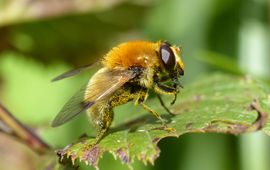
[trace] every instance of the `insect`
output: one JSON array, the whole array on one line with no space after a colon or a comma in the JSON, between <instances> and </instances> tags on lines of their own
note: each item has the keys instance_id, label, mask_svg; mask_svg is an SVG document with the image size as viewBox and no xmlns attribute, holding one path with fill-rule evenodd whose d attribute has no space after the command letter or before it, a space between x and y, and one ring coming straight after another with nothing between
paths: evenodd
<instances>
[{"instance_id":1,"label":"insect","mask_svg":"<svg viewBox=\"0 0 270 170\"><path fill-rule=\"evenodd\" d=\"M102 58L100 62L102 66L91 78L86 86L71 98L64 106L52 122L52 126L55 127L65 123L84 111L87 111L87 115L91 118L92 123L98 130L98 132L94 142L95 145L103 138L110 126L114 115L113 108L131 101L135 101L135 105L140 105L147 111L153 115L164 124L166 123L161 116L155 111L145 104L149 90L153 90L157 96L161 104L168 112L172 114L169 109L165 106L160 94L174 95L174 99L171 104L175 102L180 85L179 80L180 76L184 75L184 65L181 59L181 51L177 46L172 45L165 41L150 42L146 41L132 41L130 42L123 43L113 48ZM54 79L54 81L70 77L90 68L92 66L88 65L62 74Z\"/></svg>"}]
</instances>

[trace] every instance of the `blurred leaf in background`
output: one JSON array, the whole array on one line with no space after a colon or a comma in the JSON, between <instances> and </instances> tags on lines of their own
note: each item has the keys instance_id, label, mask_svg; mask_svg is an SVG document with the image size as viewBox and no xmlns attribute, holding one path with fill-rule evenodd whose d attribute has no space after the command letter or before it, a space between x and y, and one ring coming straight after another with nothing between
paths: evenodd
<instances>
[{"instance_id":1,"label":"blurred leaf in background","mask_svg":"<svg viewBox=\"0 0 270 170\"><path fill-rule=\"evenodd\" d=\"M96 11L89 11L83 15L72 15L69 11L69 15L56 17L52 20L38 20L34 22L29 22L16 25L6 25L0 28L0 50L10 50L17 51L24 54L29 57L32 57L40 61L54 63L63 61L68 62L73 65L81 65L86 62L90 63L94 61L118 42L123 41L120 39L133 39L143 36L135 29L140 27L142 21L141 19L149 7L148 7L147 3L138 4L134 3L122 3L117 6L112 6L106 10L100 9Z\"/></svg>"},{"instance_id":2,"label":"blurred leaf in background","mask_svg":"<svg viewBox=\"0 0 270 170\"><path fill-rule=\"evenodd\" d=\"M93 1L85 0L34 0L36 1L28 0L2 0L0 3L0 25L4 25L24 22L26 21L30 21L43 19L56 17L66 15L75 14L88 13L89 11L93 12L102 11L112 8L119 4L123 3L127 0L97 0ZM145 3L143 4L149 3L149 0L143 1L134 0L133 3Z\"/></svg>"}]
</instances>

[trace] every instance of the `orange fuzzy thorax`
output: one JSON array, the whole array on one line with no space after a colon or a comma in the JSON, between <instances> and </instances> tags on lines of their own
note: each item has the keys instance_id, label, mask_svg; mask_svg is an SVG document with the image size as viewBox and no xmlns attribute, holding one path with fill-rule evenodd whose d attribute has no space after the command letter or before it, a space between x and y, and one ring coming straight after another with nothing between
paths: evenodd
<instances>
[{"instance_id":1,"label":"orange fuzzy thorax","mask_svg":"<svg viewBox=\"0 0 270 170\"><path fill-rule=\"evenodd\" d=\"M158 49L158 43L154 43L145 41L132 41L130 42L125 43L118 45L120 46L115 47L109 52L106 54L102 62L107 68L112 69L116 67L120 67L127 68L134 66L143 67L147 67L159 64L160 62L159 58L158 58L156 50Z\"/></svg>"}]
</instances>

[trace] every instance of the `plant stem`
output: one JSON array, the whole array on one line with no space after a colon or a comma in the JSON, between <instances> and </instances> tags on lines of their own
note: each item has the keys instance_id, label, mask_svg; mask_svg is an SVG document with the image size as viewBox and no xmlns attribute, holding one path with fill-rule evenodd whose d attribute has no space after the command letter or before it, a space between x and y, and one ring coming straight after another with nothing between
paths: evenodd
<instances>
[{"instance_id":1,"label":"plant stem","mask_svg":"<svg viewBox=\"0 0 270 170\"><path fill-rule=\"evenodd\" d=\"M12 136L16 139L25 144L37 153L41 155L45 153L50 150L50 147L39 137L27 127L13 116L11 112L9 112L0 102L0 131L1 131L8 135Z\"/></svg>"}]
</instances>

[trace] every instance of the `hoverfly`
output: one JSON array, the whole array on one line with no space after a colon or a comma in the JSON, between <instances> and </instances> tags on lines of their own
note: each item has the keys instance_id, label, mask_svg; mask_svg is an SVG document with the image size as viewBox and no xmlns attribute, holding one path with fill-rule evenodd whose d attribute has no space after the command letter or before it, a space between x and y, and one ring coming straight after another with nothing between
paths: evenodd
<instances>
[{"instance_id":1,"label":"hoverfly","mask_svg":"<svg viewBox=\"0 0 270 170\"><path fill-rule=\"evenodd\" d=\"M102 67L92 76L85 88L71 98L64 106L52 122L52 126L55 127L63 124L70 120L77 115L86 110L94 126L97 127L98 131L94 144L99 142L110 127L114 115L113 108L131 101L135 101L135 105L140 105L147 111L152 114L164 123L164 121L159 114L144 103L147 99L149 90L153 90L158 97L163 107L170 113L171 113L164 104L159 94L175 95L174 104L180 85L179 80L180 76L184 75L184 65L180 57L181 53L180 49L176 46L172 45L165 41L150 42L144 41L132 41L130 42L123 43L113 48L102 58L101 63ZM91 67L92 66L88 65L65 73L55 78L54 81L63 79L77 74ZM166 85L165 82L170 82L172 85Z\"/></svg>"}]
</instances>

